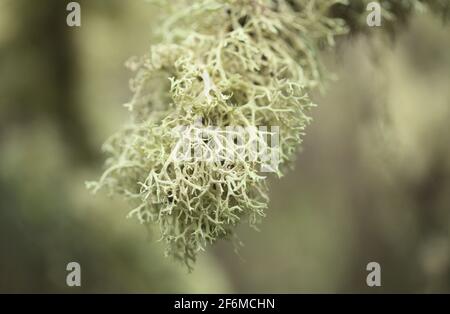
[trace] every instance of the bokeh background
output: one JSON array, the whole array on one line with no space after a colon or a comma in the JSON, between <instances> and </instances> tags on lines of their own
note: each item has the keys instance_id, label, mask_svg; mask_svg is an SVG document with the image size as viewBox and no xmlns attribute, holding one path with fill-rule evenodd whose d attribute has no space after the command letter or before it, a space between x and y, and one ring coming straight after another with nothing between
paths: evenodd
<instances>
[{"instance_id":1,"label":"bokeh background","mask_svg":"<svg viewBox=\"0 0 450 314\"><path fill-rule=\"evenodd\" d=\"M155 292L159 293L238 292L450 292L450 26L431 14L415 16L393 36L386 37L381 27L339 41L336 53L323 52L323 58L338 79L328 83L325 91L311 96L320 105L311 112L314 121L309 128L294 170L280 180L271 180L271 202L267 217L257 232L243 224L238 232L245 245L237 255L229 243L220 243L201 256L193 273L188 273L184 266L164 257L162 247L136 220L125 219L129 206L117 198L110 198L103 193L93 196L85 189L84 181L95 179L101 174L103 159L100 149L102 142L129 118L123 105L131 96L127 86L131 75L123 65L130 56L143 54L152 43L157 8L141 0L80 0L82 11L82 27L69 28L66 24L66 0L0 0L0 292ZM66 287L66 264L72 261L80 262L82 270L82 288ZM373 260L382 266L382 287L370 288L366 286L366 265Z\"/></svg>"}]
</instances>

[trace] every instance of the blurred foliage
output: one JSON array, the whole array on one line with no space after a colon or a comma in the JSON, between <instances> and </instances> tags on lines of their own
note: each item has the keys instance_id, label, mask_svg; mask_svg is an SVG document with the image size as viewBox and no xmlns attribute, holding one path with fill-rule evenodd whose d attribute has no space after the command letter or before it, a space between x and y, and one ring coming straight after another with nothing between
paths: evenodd
<instances>
[{"instance_id":1,"label":"blurred foliage","mask_svg":"<svg viewBox=\"0 0 450 314\"><path fill-rule=\"evenodd\" d=\"M96 147L125 120L126 112L120 105L129 99L127 84L130 75L122 65L129 56L144 51L151 44L150 29L156 8L143 2L111 0L82 1L82 28L66 28L64 0L24 1L0 0L0 292L364 292L450 292L450 133L448 124L450 103L450 28L434 16L413 17L408 27L398 31L395 42L388 44L374 29L369 38L356 37L340 42L337 56L325 56L329 67L340 77L339 81L330 83L325 94L312 95L314 100L322 105L311 112L314 119L297 162L296 170L272 185L270 209L260 232L243 229L238 231L246 245L237 256L227 243L222 243L200 259L195 271L188 275L181 266L162 257L162 247L152 238L149 242L145 229L134 221L125 219L124 205L119 200L90 196L85 190L83 180L99 175L101 160ZM66 263L77 260L82 266L82 288L69 288L65 286ZM368 288L365 283L367 262L378 261L382 268L382 288Z\"/></svg>"}]
</instances>

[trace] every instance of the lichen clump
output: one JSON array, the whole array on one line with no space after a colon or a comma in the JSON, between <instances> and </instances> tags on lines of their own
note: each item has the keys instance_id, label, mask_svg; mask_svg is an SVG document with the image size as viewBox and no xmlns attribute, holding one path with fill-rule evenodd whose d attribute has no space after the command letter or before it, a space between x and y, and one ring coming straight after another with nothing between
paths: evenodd
<instances>
[{"instance_id":1,"label":"lichen clump","mask_svg":"<svg viewBox=\"0 0 450 314\"><path fill-rule=\"evenodd\" d=\"M135 96L126 106L131 110L132 122L108 140L103 147L110 156L106 163L107 169L99 181L87 184L94 191L106 186L113 194L122 194L136 206L130 213L143 223L156 224L167 247L167 254L183 260L187 265L191 265L199 251L219 239L231 239L237 224L245 220L253 227L264 217L268 202L267 173L261 172L264 160L250 156L251 151L235 145L231 155L224 154L212 160L189 158L180 160L173 151L180 139L177 127L184 126L202 136L200 141L195 141L193 145L202 151L209 150L214 136L225 141L230 138L229 126L246 127L255 131L249 136L257 140L270 135L272 126L278 127L280 142L276 147L265 145L266 153L279 155L279 163L272 170L279 177L297 152L305 128L310 121L307 113L313 105L308 97L308 90L322 83L323 73L317 54L318 49L334 43L334 37L347 31L342 20L328 17L329 7L340 1L274 0L211 0L193 1L164 1L168 16L160 29L161 41L142 57L130 59L128 66L137 73L130 86ZM207 127L219 128L219 132L204 132Z\"/></svg>"}]
</instances>

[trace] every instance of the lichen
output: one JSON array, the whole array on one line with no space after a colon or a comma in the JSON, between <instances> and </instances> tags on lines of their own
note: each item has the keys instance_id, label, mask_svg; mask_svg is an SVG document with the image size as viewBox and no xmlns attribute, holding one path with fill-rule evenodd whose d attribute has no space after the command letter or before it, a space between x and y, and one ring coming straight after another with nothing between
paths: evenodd
<instances>
[{"instance_id":1,"label":"lichen","mask_svg":"<svg viewBox=\"0 0 450 314\"><path fill-rule=\"evenodd\" d=\"M256 140L258 146L264 144L260 139L272 135L271 127L277 127L280 140L279 145L265 145L265 153L279 155L279 162L270 170L281 177L294 158L304 135L305 128L311 120L308 113L313 105L307 93L322 84L326 76L318 54L319 50L333 45L335 36L348 32L347 22L330 14L334 5L348 5L347 1L331 0L204 0L197 1L180 0L176 1L158 1L165 10L164 21L159 28L160 43L152 46L147 54L139 58L132 58L127 64L137 74L130 84L134 97L126 106L130 111L133 121L108 140L103 147L110 157L106 160L106 170L98 182L91 182L87 185L95 192L104 186L113 194L122 194L136 206L128 215L137 217L141 223L158 225L162 240L167 244L167 254L183 261L191 268L198 252L218 240L233 238L235 227L244 220L255 227L265 215L268 204L267 173L260 171L266 161L251 155L249 138ZM238 127L244 127L253 130L242 145L229 145L228 149L213 151L220 156L211 160L192 158L179 159L176 148L180 141L180 133L173 131L181 127L198 136L188 149L211 153L211 143L227 143L240 133ZM208 133L208 127L219 129Z\"/></svg>"}]
</instances>

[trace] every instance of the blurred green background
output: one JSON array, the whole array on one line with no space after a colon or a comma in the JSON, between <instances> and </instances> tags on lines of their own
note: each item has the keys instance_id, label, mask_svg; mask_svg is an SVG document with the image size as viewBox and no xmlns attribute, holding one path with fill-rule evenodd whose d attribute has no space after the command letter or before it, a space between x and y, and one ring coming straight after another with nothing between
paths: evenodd
<instances>
[{"instance_id":1,"label":"blurred green background","mask_svg":"<svg viewBox=\"0 0 450 314\"><path fill-rule=\"evenodd\" d=\"M142 55L151 44L157 10L143 0L81 0L82 27L69 28L66 24L66 0L0 0L0 292L176 292L180 293L213 292L450 292L450 25L429 14L413 17L409 26L400 30L393 39L385 40L380 29L371 29L366 36L352 36L339 42L336 53L324 53L324 60L339 79L328 84L326 91L311 96L320 105L311 112L315 122L307 129L303 150L298 156L295 169L280 180L271 180L271 202L267 217L257 232L244 225L238 229L245 246L236 255L230 243L220 243L201 256L193 273L189 274L183 266L164 257L162 247L137 221L126 219L128 206L119 199L102 194L93 196L84 188L84 181L97 178L102 170L101 143L128 119L127 110L120 105L129 100L128 81L132 75L122 66L131 55ZM72 261L80 262L82 270L82 288L66 287L66 264ZM382 287L370 288L366 286L366 265L373 260L382 266Z\"/></svg>"}]
</instances>

